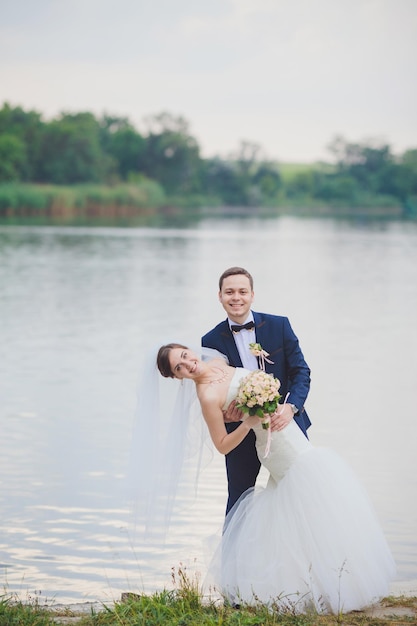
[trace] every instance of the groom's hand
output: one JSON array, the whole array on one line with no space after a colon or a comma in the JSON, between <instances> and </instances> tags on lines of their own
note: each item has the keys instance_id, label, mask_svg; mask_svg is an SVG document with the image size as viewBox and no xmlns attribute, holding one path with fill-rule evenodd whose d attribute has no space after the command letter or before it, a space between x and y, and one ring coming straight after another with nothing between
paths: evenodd
<instances>
[{"instance_id":1,"label":"groom's hand","mask_svg":"<svg viewBox=\"0 0 417 626\"><path fill-rule=\"evenodd\" d=\"M277 411L271 415L271 431L278 431L284 428L290 423L293 418L293 410L289 404L278 405Z\"/></svg>"},{"instance_id":2,"label":"groom's hand","mask_svg":"<svg viewBox=\"0 0 417 626\"><path fill-rule=\"evenodd\" d=\"M224 421L227 422L234 422L241 421L243 418L244 414L241 410L236 407L236 402L237 401L233 400L225 411L223 411Z\"/></svg>"}]
</instances>

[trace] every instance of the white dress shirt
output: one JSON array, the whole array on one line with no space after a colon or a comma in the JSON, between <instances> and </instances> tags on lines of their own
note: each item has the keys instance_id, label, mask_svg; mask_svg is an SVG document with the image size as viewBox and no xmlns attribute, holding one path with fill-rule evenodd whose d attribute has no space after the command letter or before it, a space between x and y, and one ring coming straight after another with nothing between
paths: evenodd
<instances>
[{"instance_id":1,"label":"white dress shirt","mask_svg":"<svg viewBox=\"0 0 417 626\"><path fill-rule=\"evenodd\" d=\"M242 362L243 367L249 370L255 370L259 368L258 359L250 352L249 345L251 343L256 343L256 336L255 327L252 330L244 329L236 333L232 331L235 342ZM245 324L249 322L254 321L252 312L251 311L244 323ZM236 322L234 322L228 318L229 326L236 325Z\"/></svg>"}]
</instances>

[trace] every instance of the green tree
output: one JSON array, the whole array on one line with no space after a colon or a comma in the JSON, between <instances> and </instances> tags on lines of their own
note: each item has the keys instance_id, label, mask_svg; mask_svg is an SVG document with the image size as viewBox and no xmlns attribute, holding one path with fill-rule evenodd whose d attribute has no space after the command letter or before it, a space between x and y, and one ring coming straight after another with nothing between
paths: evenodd
<instances>
[{"instance_id":1,"label":"green tree","mask_svg":"<svg viewBox=\"0 0 417 626\"><path fill-rule=\"evenodd\" d=\"M239 143L238 150L229 157L229 161L235 170L237 177L239 186L241 187L241 200L239 204L250 206L254 206L262 204L262 194L259 186L254 179L259 166L259 159L261 152L261 148L259 144L244 140Z\"/></svg>"},{"instance_id":2,"label":"green tree","mask_svg":"<svg viewBox=\"0 0 417 626\"><path fill-rule=\"evenodd\" d=\"M389 186L389 180L393 176L395 168L395 160L389 145L383 144L382 145L377 142L363 143L348 143L342 137L337 137L330 145L330 150L336 158L339 173L353 177L359 184L364 189L378 193L382 191L384 187Z\"/></svg>"},{"instance_id":3,"label":"green tree","mask_svg":"<svg viewBox=\"0 0 417 626\"><path fill-rule=\"evenodd\" d=\"M259 190L263 203L267 203L270 200L275 200L279 192L282 188L282 180L276 165L275 165L266 161L261 163L256 167L256 171L252 177L252 184L256 186Z\"/></svg>"},{"instance_id":4,"label":"green tree","mask_svg":"<svg viewBox=\"0 0 417 626\"><path fill-rule=\"evenodd\" d=\"M335 138L329 147L337 162L337 171L335 185L342 179L352 179L356 182L360 197L381 197L386 196L400 200L404 199L405 170L392 153L389 145L373 141L366 143L348 143L340 136Z\"/></svg>"},{"instance_id":5,"label":"green tree","mask_svg":"<svg viewBox=\"0 0 417 626\"><path fill-rule=\"evenodd\" d=\"M14 135L5 133L0 135L0 182L11 181L16 181L22 179L24 171L26 168L26 145L20 138Z\"/></svg>"},{"instance_id":6,"label":"green tree","mask_svg":"<svg viewBox=\"0 0 417 626\"><path fill-rule=\"evenodd\" d=\"M20 107L12 107L6 102L0 110L0 138L5 135L14 137L19 141L10 143L10 149L14 155L10 157L14 162L13 169L18 178L22 180L33 180L39 158L39 149L41 138L44 128L44 124L41 119L41 115L35 111L25 111ZM5 169L9 168L10 162L8 158L9 164Z\"/></svg>"},{"instance_id":7,"label":"green tree","mask_svg":"<svg viewBox=\"0 0 417 626\"><path fill-rule=\"evenodd\" d=\"M401 185L405 197L412 195L417 195L417 149L407 150L401 157L399 162L400 168L399 176L401 179Z\"/></svg>"},{"instance_id":8,"label":"green tree","mask_svg":"<svg viewBox=\"0 0 417 626\"><path fill-rule=\"evenodd\" d=\"M205 161L202 177L202 184L203 192L208 195L217 197L224 205L235 206L246 206L248 203L247 189L242 185L242 180L241 176L233 162L224 161L218 157Z\"/></svg>"},{"instance_id":9,"label":"green tree","mask_svg":"<svg viewBox=\"0 0 417 626\"><path fill-rule=\"evenodd\" d=\"M140 164L140 168L143 173L161 183L168 193L184 193L196 191L199 187L199 176L201 165L201 161L199 153L199 147L195 138L190 135L188 123L181 117L176 117L164 112L147 119L148 132L145 143L145 147Z\"/></svg>"},{"instance_id":10,"label":"green tree","mask_svg":"<svg viewBox=\"0 0 417 626\"><path fill-rule=\"evenodd\" d=\"M318 185L318 173L312 168L310 169L297 172L288 182L286 188L287 196L292 197L303 196L314 197L317 189L320 183Z\"/></svg>"},{"instance_id":11,"label":"green tree","mask_svg":"<svg viewBox=\"0 0 417 626\"><path fill-rule=\"evenodd\" d=\"M102 150L100 142L100 124L90 112L84 112L76 114L64 114L47 125L42 136L42 143L40 153L40 160L37 178L39 182L49 182L57 184L68 184L90 182L106 182L114 173L116 166L114 160Z\"/></svg>"},{"instance_id":12,"label":"green tree","mask_svg":"<svg viewBox=\"0 0 417 626\"><path fill-rule=\"evenodd\" d=\"M123 180L127 180L131 174L137 174L143 164L143 157L145 150L146 143L144 138L134 128L130 123L127 118L123 118L104 116L100 122L101 130L101 144L105 152L114 160L118 175Z\"/></svg>"},{"instance_id":13,"label":"green tree","mask_svg":"<svg viewBox=\"0 0 417 626\"><path fill-rule=\"evenodd\" d=\"M351 206L356 206L359 196L359 189L357 181L352 176L336 174L328 174L323 176L317 181L317 185L313 195L315 197L332 203L333 202L347 204Z\"/></svg>"},{"instance_id":14,"label":"green tree","mask_svg":"<svg viewBox=\"0 0 417 626\"><path fill-rule=\"evenodd\" d=\"M261 159L262 150L260 145L254 142L246 141L244 140L240 142L237 152L231 154L229 160L235 162L238 172L248 181L250 181L257 168L258 165Z\"/></svg>"}]
</instances>

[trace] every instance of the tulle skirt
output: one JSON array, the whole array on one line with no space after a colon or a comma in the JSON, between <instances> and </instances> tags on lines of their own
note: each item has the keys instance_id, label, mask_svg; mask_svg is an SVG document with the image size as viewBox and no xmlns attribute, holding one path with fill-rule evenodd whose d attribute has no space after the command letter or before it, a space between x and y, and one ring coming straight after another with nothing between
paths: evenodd
<instances>
[{"instance_id":1,"label":"tulle skirt","mask_svg":"<svg viewBox=\"0 0 417 626\"><path fill-rule=\"evenodd\" d=\"M331 450L312 447L298 457L277 485L271 478L267 487L246 492L228 515L221 543L212 562L206 582L218 590L233 603L262 603L299 612L312 608L319 612L330 613L348 612L369 606L389 593L389 584L395 575L395 565L389 548L368 496L354 473L340 457Z\"/></svg>"}]
</instances>

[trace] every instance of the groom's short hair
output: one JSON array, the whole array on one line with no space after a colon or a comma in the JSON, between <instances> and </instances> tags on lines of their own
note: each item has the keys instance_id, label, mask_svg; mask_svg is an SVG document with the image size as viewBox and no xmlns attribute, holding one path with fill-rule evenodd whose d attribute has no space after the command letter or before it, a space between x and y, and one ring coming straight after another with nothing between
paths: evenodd
<instances>
[{"instance_id":1,"label":"groom's short hair","mask_svg":"<svg viewBox=\"0 0 417 626\"><path fill-rule=\"evenodd\" d=\"M220 277L219 282L219 290L221 291L224 279L230 276L239 275L244 275L250 280L251 291L253 291L253 278L251 274L244 268L235 266L228 269L224 271Z\"/></svg>"}]
</instances>

